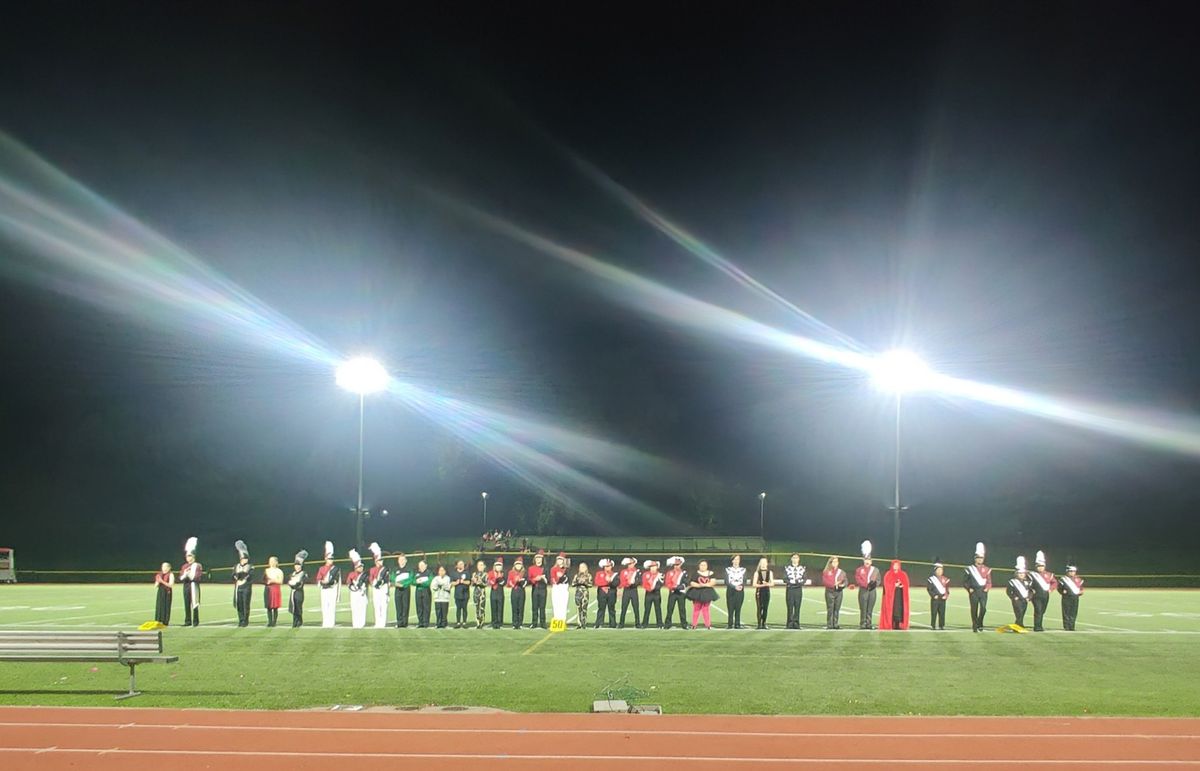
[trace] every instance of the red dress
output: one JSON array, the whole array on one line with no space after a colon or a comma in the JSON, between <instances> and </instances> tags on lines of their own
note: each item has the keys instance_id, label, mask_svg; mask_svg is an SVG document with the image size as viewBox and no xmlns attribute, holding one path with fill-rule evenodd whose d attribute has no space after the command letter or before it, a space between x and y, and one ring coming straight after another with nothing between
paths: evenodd
<instances>
[{"instance_id":1,"label":"red dress","mask_svg":"<svg viewBox=\"0 0 1200 771\"><path fill-rule=\"evenodd\" d=\"M909 626L910 613L909 590L909 579L906 573L900 569L899 561L893 561L891 569L881 574L880 587L883 591L879 624L881 630L894 629L907 630ZM900 616L898 626L893 622L896 615ZM902 608L895 607L897 602L902 603Z\"/></svg>"}]
</instances>

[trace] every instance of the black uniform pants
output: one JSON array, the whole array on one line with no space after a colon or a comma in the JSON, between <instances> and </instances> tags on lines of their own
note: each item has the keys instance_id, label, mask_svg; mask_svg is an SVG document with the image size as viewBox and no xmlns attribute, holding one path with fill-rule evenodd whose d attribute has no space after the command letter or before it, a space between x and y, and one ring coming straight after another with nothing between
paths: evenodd
<instances>
[{"instance_id":1,"label":"black uniform pants","mask_svg":"<svg viewBox=\"0 0 1200 771\"><path fill-rule=\"evenodd\" d=\"M430 621L431 607L432 601L431 590L428 588L418 587L415 592L415 599L418 628L428 628Z\"/></svg>"},{"instance_id":2,"label":"black uniform pants","mask_svg":"<svg viewBox=\"0 0 1200 771\"><path fill-rule=\"evenodd\" d=\"M771 592L769 588L761 587L755 590L757 628L762 629L766 628Z\"/></svg>"},{"instance_id":3,"label":"black uniform pants","mask_svg":"<svg viewBox=\"0 0 1200 771\"><path fill-rule=\"evenodd\" d=\"M448 615L449 601L445 602L438 602L434 603L436 614L436 624L437 628L447 628L448 619Z\"/></svg>"},{"instance_id":4,"label":"black uniform pants","mask_svg":"<svg viewBox=\"0 0 1200 771\"><path fill-rule=\"evenodd\" d=\"M973 628L977 630L982 630L987 607L987 592L979 589L969 590L970 608Z\"/></svg>"},{"instance_id":5,"label":"black uniform pants","mask_svg":"<svg viewBox=\"0 0 1200 771\"><path fill-rule=\"evenodd\" d=\"M727 628L742 628L740 617L741 609L744 602L744 590L737 590L731 587L726 590L726 595L728 619Z\"/></svg>"},{"instance_id":6,"label":"black uniform pants","mask_svg":"<svg viewBox=\"0 0 1200 771\"><path fill-rule=\"evenodd\" d=\"M876 589L864 589L860 588L858 594L858 604L860 612L860 628L867 629L872 628L872 620L876 603L877 595Z\"/></svg>"},{"instance_id":7,"label":"black uniform pants","mask_svg":"<svg viewBox=\"0 0 1200 771\"><path fill-rule=\"evenodd\" d=\"M622 589L621 608L621 613L619 625L622 629L625 625L627 611L632 607L633 615L633 622L636 628L640 628L639 613L639 604L638 591L636 586L632 586Z\"/></svg>"},{"instance_id":8,"label":"black uniform pants","mask_svg":"<svg viewBox=\"0 0 1200 771\"><path fill-rule=\"evenodd\" d=\"M492 588L490 591L490 599L491 627L498 630L503 622L504 608L504 588Z\"/></svg>"},{"instance_id":9,"label":"black uniform pants","mask_svg":"<svg viewBox=\"0 0 1200 771\"><path fill-rule=\"evenodd\" d=\"M511 602L513 629L520 628L523 622L526 597L524 587L513 587L510 598Z\"/></svg>"},{"instance_id":10,"label":"black uniform pants","mask_svg":"<svg viewBox=\"0 0 1200 771\"><path fill-rule=\"evenodd\" d=\"M530 627L547 628L546 617L546 610L548 589L546 584L542 582L534 583L531 593L532 605L531 620Z\"/></svg>"},{"instance_id":11,"label":"black uniform pants","mask_svg":"<svg viewBox=\"0 0 1200 771\"><path fill-rule=\"evenodd\" d=\"M302 589L293 589L290 596L289 609L293 617L292 628L297 628L303 626L303 612L304 594Z\"/></svg>"},{"instance_id":12,"label":"black uniform pants","mask_svg":"<svg viewBox=\"0 0 1200 771\"><path fill-rule=\"evenodd\" d=\"M463 625L467 624L469 596L467 592L455 593L456 625Z\"/></svg>"},{"instance_id":13,"label":"black uniform pants","mask_svg":"<svg viewBox=\"0 0 1200 771\"><path fill-rule=\"evenodd\" d=\"M396 624L397 628L407 627L409 622L411 594L411 587L404 587L400 588L396 588L394 594L396 610Z\"/></svg>"},{"instance_id":14,"label":"black uniform pants","mask_svg":"<svg viewBox=\"0 0 1200 771\"><path fill-rule=\"evenodd\" d=\"M182 594L184 605L184 615L185 619L184 626L199 626L199 606L193 608L192 598L194 592L198 598L199 588L194 582L187 582L182 584L183 589Z\"/></svg>"},{"instance_id":15,"label":"black uniform pants","mask_svg":"<svg viewBox=\"0 0 1200 771\"><path fill-rule=\"evenodd\" d=\"M251 584L248 582L240 586L235 586L234 604L237 614L239 627L248 627L249 621L251 594Z\"/></svg>"},{"instance_id":16,"label":"black uniform pants","mask_svg":"<svg viewBox=\"0 0 1200 771\"><path fill-rule=\"evenodd\" d=\"M792 629L800 629L800 612L802 603L803 589L801 586L788 586L786 590L787 622L787 628Z\"/></svg>"},{"instance_id":17,"label":"black uniform pants","mask_svg":"<svg viewBox=\"0 0 1200 771\"><path fill-rule=\"evenodd\" d=\"M1035 594L1031 600L1034 613L1034 631L1044 631L1043 624L1044 616L1048 606L1049 595L1040 595Z\"/></svg>"},{"instance_id":18,"label":"black uniform pants","mask_svg":"<svg viewBox=\"0 0 1200 771\"><path fill-rule=\"evenodd\" d=\"M946 600L942 598L931 598L930 609L931 607L931 628L936 629L945 629L945 616Z\"/></svg>"},{"instance_id":19,"label":"black uniform pants","mask_svg":"<svg viewBox=\"0 0 1200 771\"><path fill-rule=\"evenodd\" d=\"M615 615L612 607L609 601L615 591L611 586L607 587L598 587L596 596L597 602L597 613L593 628L600 628L604 623L606 616L608 617L610 626L615 626Z\"/></svg>"},{"instance_id":20,"label":"black uniform pants","mask_svg":"<svg viewBox=\"0 0 1200 771\"><path fill-rule=\"evenodd\" d=\"M827 607L827 619L826 628L831 629L838 629L839 625L840 609L843 597L843 590L825 588L825 599Z\"/></svg>"},{"instance_id":21,"label":"black uniform pants","mask_svg":"<svg viewBox=\"0 0 1200 771\"><path fill-rule=\"evenodd\" d=\"M1079 596L1072 594L1068 591L1061 595L1061 601L1063 621L1063 629L1069 631L1075 631L1075 626L1079 603Z\"/></svg>"},{"instance_id":22,"label":"black uniform pants","mask_svg":"<svg viewBox=\"0 0 1200 771\"><path fill-rule=\"evenodd\" d=\"M1029 602L1025 599L1019 597L1010 598L1013 607L1014 617L1014 623L1020 626L1024 626L1025 616Z\"/></svg>"},{"instance_id":23,"label":"black uniform pants","mask_svg":"<svg viewBox=\"0 0 1200 771\"><path fill-rule=\"evenodd\" d=\"M645 592L643 615L642 620L642 627L649 627L649 619L651 610L653 607L655 618L655 628L662 628L662 617L661 588Z\"/></svg>"},{"instance_id":24,"label":"black uniform pants","mask_svg":"<svg viewBox=\"0 0 1200 771\"><path fill-rule=\"evenodd\" d=\"M686 593L673 591L668 593L668 598L666 614L666 628L672 628L672 619L676 606L678 609L679 625L686 630L688 626L686 619Z\"/></svg>"}]
</instances>

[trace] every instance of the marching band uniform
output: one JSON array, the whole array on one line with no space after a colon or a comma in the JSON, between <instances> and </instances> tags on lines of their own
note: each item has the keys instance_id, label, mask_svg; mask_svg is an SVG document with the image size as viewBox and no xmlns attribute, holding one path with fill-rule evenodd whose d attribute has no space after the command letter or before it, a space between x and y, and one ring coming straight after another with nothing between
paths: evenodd
<instances>
[{"instance_id":1,"label":"marching band uniform","mask_svg":"<svg viewBox=\"0 0 1200 771\"><path fill-rule=\"evenodd\" d=\"M297 628L303 626L304 587L307 577L303 565L308 556L308 551L302 550L295 555L294 566L294 571L288 579L288 584L290 588L289 604L288 609L293 618L292 628Z\"/></svg>"},{"instance_id":2,"label":"marching band uniform","mask_svg":"<svg viewBox=\"0 0 1200 771\"><path fill-rule=\"evenodd\" d=\"M711 605L718 597L717 593L713 586L715 582L714 574L709 570L701 569L698 564L698 569L693 580L689 584L687 596L693 603L691 628L698 629L698 622L703 619L706 629L711 630Z\"/></svg>"},{"instance_id":3,"label":"marching band uniform","mask_svg":"<svg viewBox=\"0 0 1200 771\"><path fill-rule=\"evenodd\" d=\"M686 598L689 582L688 573L682 569L685 560L681 557L675 556L668 559L667 563L670 568L667 572L665 579L667 591L667 607L665 628L672 629L673 616L677 607L680 627L686 630L689 626L686 619Z\"/></svg>"},{"instance_id":4,"label":"marching band uniform","mask_svg":"<svg viewBox=\"0 0 1200 771\"><path fill-rule=\"evenodd\" d=\"M1046 559L1043 552L1039 550L1036 555L1035 564L1035 571L1030 575L1033 594L1031 600L1034 611L1034 632L1044 632L1043 621L1051 593L1057 590L1058 582L1054 575L1046 569Z\"/></svg>"},{"instance_id":5,"label":"marching band uniform","mask_svg":"<svg viewBox=\"0 0 1200 771\"><path fill-rule=\"evenodd\" d=\"M176 579L169 563L163 563L155 578L156 594L155 621L165 626L169 626L172 607L173 590Z\"/></svg>"},{"instance_id":6,"label":"marching band uniform","mask_svg":"<svg viewBox=\"0 0 1200 771\"><path fill-rule=\"evenodd\" d=\"M621 591L621 613L619 628L624 628L627 611L632 605L634 628L641 628L639 617L639 600L638 596L639 572L636 562L632 557L622 559L623 568L619 575L619 584Z\"/></svg>"},{"instance_id":7,"label":"marching band uniform","mask_svg":"<svg viewBox=\"0 0 1200 771\"><path fill-rule=\"evenodd\" d=\"M371 601L374 618L374 627L381 629L387 627L387 613L390 593L389 589L390 577L384 562L381 547L373 541L368 548L372 552L374 565L368 570L368 581L371 588Z\"/></svg>"},{"instance_id":8,"label":"marching band uniform","mask_svg":"<svg viewBox=\"0 0 1200 771\"><path fill-rule=\"evenodd\" d=\"M506 575L503 568L503 561L498 559L495 563L492 571L487 574L487 582L490 588L491 627L498 630L503 622L504 606L504 592L506 584Z\"/></svg>"},{"instance_id":9,"label":"marching band uniform","mask_svg":"<svg viewBox=\"0 0 1200 771\"><path fill-rule=\"evenodd\" d=\"M397 567L394 576L394 594L396 610L396 628L406 628L409 622L412 587L415 573L407 566L407 557L402 552L397 558Z\"/></svg>"},{"instance_id":10,"label":"marching band uniform","mask_svg":"<svg viewBox=\"0 0 1200 771\"><path fill-rule=\"evenodd\" d=\"M431 588L433 595L433 601L436 613L436 628L443 629L447 627L448 621L448 613L452 590L451 589L452 584L450 576L446 574L443 566L439 566L437 575L431 579Z\"/></svg>"},{"instance_id":11,"label":"marching band uniform","mask_svg":"<svg viewBox=\"0 0 1200 771\"><path fill-rule=\"evenodd\" d=\"M806 567L799 563L799 554L794 554L789 564L785 566L785 576L787 615L787 629L801 630L800 621L800 613L803 595L803 587L812 583L807 577Z\"/></svg>"},{"instance_id":12,"label":"marching band uniform","mask_svg":"<svg viewBox=\"0 0 1200 771\"><path fill-rule=\"evenodd\" d=\"M843 597L843 592L848 583L847 577L844 571L837 566L837 557L829 559L826 568L822 573L822 580L825 591L825 598L827 609L827 620L826 629L840 629L840 609Z\"/></svg>"},{"instance_id":13,"label":"marching band uniform","mask_svg":"<svg viewBox=\"0 0 1200 771\"><path fill-rule=\"evenodd\" d=\"M238 618L238 627L245 627L249 625L252 579L252 568L249 562L249 557L247 547L243 541L239 540L234 543L239 555L239 560L232 570L232 578L234 585L234 593L233 602Z\"/></svg>"},{"instance_id":14,"label":"marching band uniform","mask_svg":"<svg viewBox=\"0 0 1200 771\"><path fill-rule=\"evenodd\" d=\"M597 589L597 616L593 628L599 628L603 623L607 614L609 628L615 628L616 624L615 615L615 605L616 589L613 585L615 574L612 570L612 561L604 557L598 563L598 569L595 575L594 582Z\"/></svg>"},{"instance_id":15,"label":"marching band uniform","mask_svg":"<svg viewBox=\"0 0 1200 771\"><path fill-rule=\"evenodd\" d=\"M471 574L470 582L477 623L476 629L481 629L485 622L487 607L487 596L488 576L485 563L481 560L477 562L475 571Z\"/></svg>"},{"instance_id":16,"label":"marching band uniform","mask_svg":"<svg viewBox=\"0 0 1200 771\"><path fill-rule=\"evenodd\" d=\"M909 629L910 613L909 591L910 587L908 574L901 569L901 564L899 560L893 560L889 571L883 574L882 583L884 593L881 609L879 628L885 630L905 630Z\"/></svg>"},{"instance_id":17,"label":"marching band uniform","mask_svg":"<svg viewBox=\"0 0 1200 771\"><path fill-rule=\"evenodd\" d=\"M1069 563L1066 567L1066 573L1058 583L1057 590L1061 596L1063 627L1065 631L1075 631L1075 626L1079 603L1079 599L1083 592L1084 579L1077 576L1077 569L1075 565Z\"/></svg>"},{"instance_id":18,"label":"marching band uniform","mask_svg":"<svg viewBox=\"0 0 1200 771\"><path fill-rule=\"evenodd\" d=\"M871 629L878 586L881 578L878 569L873 566L871 555L872 551L872 543L867 539L861 543L863 562L855 571L855 583L858 589L858 602L860 613L860 629Z\"/></svg>"},{"instance_id":19,"label":"marching band uniform","mask_svg":"<svg viewBox=\"0 0 1200 771\"><path fill-rule=\"evenodd\" d=\"M572 579L572 585L575 589L575 602L577 610L577 629L586 629L589 601L589 588L592 584L592 575L587 571L586 564L581 564L578 571Z\"/></svg>"},{"instance_id":20,"label":"marching band uniform","mask_svg":"<svg viewBox=\"0 0 1200 771\"><path fill-rule=\"evenodd\" d=\"M544 551L540 550L533 556L533 562L527 570L527 579L531 587L531 597L532 603L530 628L547 628L546 619L546 609L548 590L547 577L544 565Z\"/></svg>"},{"instance_id":21,"label":"marching band uniform","mask_svg":"<svg viewBox=\"0 0 1200 771\"><path fill-rule=\"evenodd\" d=\"M268 616L267 627L273 627L277 625L279 608L282 604L282 586L284 579L283 571L278 567L278 559L273 556L269 558L268 565L264 572L264 604Z\"/></svg>"},{"instance_id":22,"label":"marching band uniform","mask_svg":"<svg viewBox=\"0 0 1200 771\"><path fill-rule=\"evenodd\" d=\"M991 570L984 562L986 553L984 544L980 541L976 546L973 564L966 568L963 584L969 595L970 606L973 632L982 632L987 606L988 593L992 587Z\"/></svg>"},{"instance_id":23,"label":"marching band uniform","mask_svg":"<svg viewBox=\"0 0 1200 771\"><path fill-rule=\"evenodd\" d=\"M740 615L744 599L744 590L746 569L740 565L740 555L734 555L735 564L725 567L726 577L726 598L728 619L726 628L733 629L741 629L746 628L741 624Z\"/></svg>"},{"instance_id":24,"label":"marching band uniform","mask_svg":"<svg viewBox=\"0 0 1200 771\"><path fill-rule=\"evenodd\" d=\"M184 627L199 626L200 592L200 584L203 577L203 569L201 564L196 560L195 551L198 541L195 537L190 537L185 546L185 563L180 572L179 581L182 585L185 616Z\"/></svg>"},{"instance_id":25,"label":"marching band uniform","mask_svg":"<svg viewBox=\"0 0 1200 771\"><path fill-rule=\"evenodd\" d=\"M368 581L359 553L351 548L349 555L352 565L351 571L347 577L352 623L352 628L365 628L366 622L368 599L367 595Z\"/></svg>"},{"instance_id":26,"label":"marching band uniform","mask_svg":"<svg viewBox=\"0 0 1200 771\"><path fill-rule=\"evenodd\" d=\"M335 627L337 606L340 594L340 569L333 563L334 549L332 542L326 541L324 549L324 563L316 575L316 583L320 590L320 603L323 629Z\"/></svg>"},{"instance_id":27,"label":"marching band uniform","mask_svg":"<svg viewBox=\"0 0 1200 771\"><path fill-rule=\"evenodd\" d=\"M664 577L659 571L659 563L648 559L643 565L644 571L642 578L642 585L645 595L642 621L641 626L644 628L648 627L651 608L654 609L656 622L655 627L662 628L662 614L661 593Z\"/></svg>"},{"instance_id":28,"label":"marching band uniform","mask_svg":"<svg viewBox=\"0 0 1200 771\"><path fill-rule=\"evenodd\" d=\"M1008 582L1006 592L1012 603L1014 614L1014 624L1024 627L1024 619L1032 591L1032 580L1029 576L1026 569L1026 559L1022 556L1018 556L1015 567L1016 573Z\"/></svg>"},{"instance_id":29,"label":"marching band uniform","mask_svg":"<svg viewBox=\"0 0 1200 771\"><path fill-rule=\"evenodd\" d=\"M934 574L929 577L926 586L930 596L931 620L931 629L945 629L945 608L950 590L951 580L944 575L944 567L940 561L935 558L934 569Z\"/></svg>"},{"instance_id":30,"label":"marching band uniform","mask_svg":"<svg viewBox=\"0 0 1200 771\"><path fill-rule=\"evenodd\" d=\"M513 629L520 629L523 623L526 596L525 589L527 578L522 559L518 557L514 563L513 569L509 571L506 584L510 590L510 598L512 610Z\"/></svg>"},{"instance_id":31,"label":"marching band uniform","mask_svg":"<svg viewBox=\"0 0 1200 771\"><path fill-rule=\"evenodd\" d=\"M413 580L418 628L428 628L430 624L432 596L431 590L432 576L425 560L419 560Z\"/></svg>"},{"instance_id":32,"label":"marching band uniform","mask_svg":"<svg viewBox=\"0 0 1200 771\"><path fill-rule=\"evenodd\" d=\"M468 613L467 608L470 597L471 576L467 570L465 562L460 562L455 564L455 569L451 575L456 614L455 628L466 628Z\"/></svg>"},{"instance_id":33,"label":"marching band uniform","mask_svg":"<svg viewBox=\"0 0 1200 771\"><path fill-rule=\"evenodd\" d=\"M771 591L774 581L773 572L769 568L765 570L760 566L756 569L753 580L755 590L756 610L756 629L761 630L767 629L767 620Z\"/></svg>"}]
</instances>

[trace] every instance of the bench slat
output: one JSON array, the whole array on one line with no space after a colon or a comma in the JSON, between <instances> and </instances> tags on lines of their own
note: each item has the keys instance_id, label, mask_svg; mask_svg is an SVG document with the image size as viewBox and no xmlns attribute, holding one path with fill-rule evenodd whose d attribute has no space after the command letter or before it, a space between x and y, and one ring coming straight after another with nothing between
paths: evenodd
<instances>
[{"instance_id":1,"label":"bench slat","mask_svg":"<svg viewBox=\"0 0 1200 771\"><path fill-rule=\"evenodd\" d=\"M12 655L0 654L0 662L61 662L65 661L82 662L116 662L137 664L146 663L173 663L178 661L178 656L137 656L120 658L112 656L64 655L60 656L31 654L27 655Z\"/></svg>"}]
</instances>

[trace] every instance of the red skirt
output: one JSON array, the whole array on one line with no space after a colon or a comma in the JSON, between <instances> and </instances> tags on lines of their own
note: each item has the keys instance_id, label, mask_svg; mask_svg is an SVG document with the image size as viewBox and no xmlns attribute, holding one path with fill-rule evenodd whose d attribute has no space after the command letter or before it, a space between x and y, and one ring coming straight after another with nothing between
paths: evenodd
<instances>
[{"instance_id":1,"label":"red skirt","mask_svg":"<svg viewBox=\"0 0 1200 771\"><path fill-rule=\"evenodd\" d=\"M281 586L277 584L270 584L265 587L265 605L267 609L279 609L281 606Z\"/></svg>"}]
</instances>

